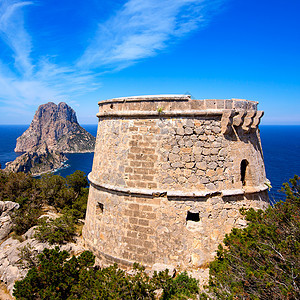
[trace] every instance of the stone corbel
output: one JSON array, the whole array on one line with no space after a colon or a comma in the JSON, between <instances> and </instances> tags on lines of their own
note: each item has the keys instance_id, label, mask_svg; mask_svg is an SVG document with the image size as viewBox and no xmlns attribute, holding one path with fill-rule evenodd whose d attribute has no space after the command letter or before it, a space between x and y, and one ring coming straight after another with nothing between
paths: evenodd
<instances>
[{"instance_id":1,"label":"stone corbel","mask_svg":"<svg viewBox=\"0 0 300 300\"><path fill-rule=\"evenodd\" d=\"M236 127L241 125L243 121L245 114L246 116L246 111L240 110L242 111L238 111L237 115L233 117L233 126L237 126Z\"/></svg>"},{"instance_id":2,"label":"stone corbel","mask_svg":"<svg viewBox=\"0 0 300 300\"><path fill-rule=\"evenodd\" d=\"M223 134L225 134L229 133L233 122L233 117L235 113L233 110L225 110L222 115L221 124L221 129Z\"/></svg>"},{"instance_id":3,"label":"stone corbel","mask_svg":"<svg viewBox=\"0 0 300 300\"><path fill-rule=\"evenodd\" d=\"M257 111L257 112L253 120L253 122L251 126L251 130L255 131L260 123L262 116L263 118L264 112L265 111Z\"/></svg>"},{"instance_id":4,"label":"stone corbel","mask_svg":"<svg viewBox=\"0 0 300 300\"><path fill-rule=\"evenodd\" d=\"M253 120L256 115L257 111L248 111L244 119L243 126L242 124L242 128L245 132L249 132L250 128L251 130L251 125L253 124Z\"/></svg>"}]
</instances>

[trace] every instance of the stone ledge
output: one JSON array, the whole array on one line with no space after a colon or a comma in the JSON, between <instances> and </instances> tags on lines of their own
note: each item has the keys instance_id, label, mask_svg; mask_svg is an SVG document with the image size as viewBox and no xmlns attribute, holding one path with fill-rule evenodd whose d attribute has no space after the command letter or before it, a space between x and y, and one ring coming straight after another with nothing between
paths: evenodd
<instances>
[{"instance_id":1,"label":"stone ledge","mask_svg":"<svg viewBox=\"0 0 300 300\"><path fill-rule=\"evenodd\" d=\"M133 102L138 101L147 101L151 100L162 101L187 101L191 99L191 95L183 95L169 94L163 95L164 94L160 95L150 95L138 96L122 97L99 101L98 104L99 105L113 103Z\"/></svg>"},{"instance_id":2,"label":"stone ledge","mask_svg":"<svg viewBox=\"0 0 300 300\"><path fill-rule=\"evenodd\" d=\"M152 189L145 189L129 188L103 183L101 183L92 176L92 173L88 173L88 178L92 184L96 186L107 190L129 194L142 195L147 196L160 197L164 196L168 197L172 197L195 198L195 197L200 198L204 198L210 196L218 194L226 197L239 195L250 194L264 191L268 189L267 185L262 185L254 187L247 187L243 189L219 190L221 191L213 190L208 190L187 192L179 190L171 191Z\"/></svg>"},{"instance_id":3,"label":"stone ledge","mask_svg":"<svg viewBox=\"0 0 300 300\"><path fill-rule=\"evenodd\" d=\"M263 184L264 185L261 185L257 187L246 187L244 188L245 194L249 194L259 192L266 191L269 187L267 185Z\"/></svg>"},{"instance_id":4,"label":"stone ledge","mask_svg":"<svg viewBox=\"0 0 300 300\"><path fill-rule=\"evenodd\" d=\"M163 111L162 112L156 111L137 111L139 110L133 111L105 111L97 113L96 115L98 118L105 117L132 117L130 116L139 117L149 116L162 117L166 117L187 116L218 116L223 114L224 110L222 109L209 109L205 110L189 110L183 111L185 110Z\"/></svg>"}]
</instances>

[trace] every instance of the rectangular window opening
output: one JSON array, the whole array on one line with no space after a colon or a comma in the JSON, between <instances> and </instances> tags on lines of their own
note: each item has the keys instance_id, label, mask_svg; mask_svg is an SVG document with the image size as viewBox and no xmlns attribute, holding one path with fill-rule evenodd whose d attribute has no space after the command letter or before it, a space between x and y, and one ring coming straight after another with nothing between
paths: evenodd
<instances>
[{"instance_id":1,"label":"rectangular window opening","mask_svg":"<svg viewBox=\"0 0 300 300\"><path fill-rule=\"evenodd\" d=\"M192 212L188 211L187 214L186 221L188 221L199 222L200 220L199 212Z\"/></svg>"}]
</instances>

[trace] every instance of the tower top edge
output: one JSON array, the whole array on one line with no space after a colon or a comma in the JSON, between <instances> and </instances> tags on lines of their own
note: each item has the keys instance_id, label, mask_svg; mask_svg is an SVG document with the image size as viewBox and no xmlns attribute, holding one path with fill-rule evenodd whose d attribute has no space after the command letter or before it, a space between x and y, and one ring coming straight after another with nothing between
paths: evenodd
<instances>
[{"instance_id":1,"label":"tower top edge","mask_svg":"<svg viewBox=\"0 0 300 300\"><path fill-rule=\"evenodd\" d=\"M254 101L250 100L233 98L229 99L192 99L190 95L176 94L162 94L158 95L143 95L137 96L121 97L102 100L98 101L98 105L103 105L113 103L122 103L131 102L162 101L169 101L173 102L180 101L205 101L209 100L222 101L226 101L224 100L231 101L238 101L256 104L258 104L258 101Z\"/></svg>"},{"instance_id":2,"label":"tower top edge","mask_svg":"<svg viewBox=\"0 0 300 300\"><path fill-rule=\"evenodd\" d=\"M187 101L191 99L191 95L175 94L160 94L158 95L141 95L135 96L121 97L108 99L102 100L99 101L99 104L103 104L107 102L121 102L140 101L159 100L183 101Z\"/></svg>"}]
</instances>

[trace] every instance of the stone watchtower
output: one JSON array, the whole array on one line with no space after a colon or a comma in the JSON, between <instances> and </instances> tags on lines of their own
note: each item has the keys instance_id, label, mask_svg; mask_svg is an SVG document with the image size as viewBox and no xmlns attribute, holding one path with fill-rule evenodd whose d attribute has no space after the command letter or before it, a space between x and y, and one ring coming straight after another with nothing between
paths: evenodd
<instances>
[{"instance_id":1,"label":"stone watchtower","mask_svg":"<svg viewBox=\"0 0 300 300\"><path fill-rule=\"evenodd\" d=\"M232 227L240 227L246 224L239 212L239 208L265 208L268 204L268 200L265 170L258 126L263 113L257 110L257 102L236 99L228 100L192 100L190 96L182 95L158 95L150 96L119 98L99 102L99 119L93 167L89 177L91 183L85 224L83 234L86 244L105 263L118 263L124 266L130 266L134 262L139 262L150 268L156 263L183 267L182 269L204 267L213 259L218 245L223 239L225 234L230 232Z\"/></svg>"}]
</instances>

